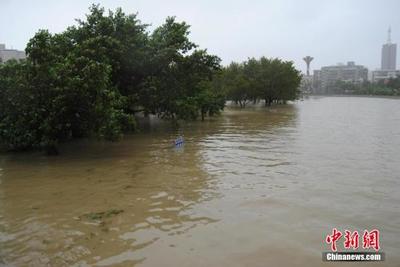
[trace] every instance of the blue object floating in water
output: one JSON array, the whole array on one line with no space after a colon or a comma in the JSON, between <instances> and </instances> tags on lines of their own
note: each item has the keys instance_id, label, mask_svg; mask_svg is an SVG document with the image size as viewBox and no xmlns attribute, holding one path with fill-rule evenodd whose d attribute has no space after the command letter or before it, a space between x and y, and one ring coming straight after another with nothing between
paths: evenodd
<instances>
[{"instance_id":1,"label":"blue object floating in water","mask_svg":"<svg viewBox=\"0 0 400 267\"><path fill-rule=\"evenodd\" d=\"M182 136L179 136L174 142L175 147L179 147L183 145L184 144L184 140Z\"/></svg>"}]
</instances>

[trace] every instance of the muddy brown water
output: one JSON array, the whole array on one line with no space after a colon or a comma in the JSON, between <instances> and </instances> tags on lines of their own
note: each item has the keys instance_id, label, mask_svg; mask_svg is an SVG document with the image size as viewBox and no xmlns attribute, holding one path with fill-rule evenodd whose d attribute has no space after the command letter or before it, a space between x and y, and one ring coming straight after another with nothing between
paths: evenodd
<instances>
[{"instance_id":1,"label":"muddy brown water","mask_svg":"<svg viewBox=\"0 0 400 267\"><path fill-rule=\"evenodd\" d=\"M386 252L386 262L376 264L359 264L365 266L400 266L400 99L357 97L315 97L289 105L269 108L255 107L245 109L227 108L222 115L205 122L188 123L175 130L169 124L150 119L141 132L116 143L79 141L63 146L59 157L46 157L38 153L0 154L0 266L336 266L354 266L341 263L322 263L321 252L330 250L324 239L334 228L360 231L376 228L380 230L382 251ZM186 142L182 148L172 148L172 140L179 134L183 134Z\"/></svg>"}]
</instances>

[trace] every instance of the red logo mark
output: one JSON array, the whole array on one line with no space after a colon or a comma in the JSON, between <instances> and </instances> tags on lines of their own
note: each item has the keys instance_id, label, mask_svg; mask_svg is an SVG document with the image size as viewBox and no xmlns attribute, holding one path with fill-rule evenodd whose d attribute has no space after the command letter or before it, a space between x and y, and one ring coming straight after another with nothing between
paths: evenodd
<instances>
[{"instance_id":1,"label":"red logo mark","mask_svg":"<svg viewBox=\"0 0 400 267\"><path fill-rule=\"evenodd\" d=\"M342 237L342 233L335 228L333 228L332 233L332 235L328 235L326 238L326 242L329 244L331 244L331 250L333 251L337 251L336 242Z\"/></svg>"}]
</instances>

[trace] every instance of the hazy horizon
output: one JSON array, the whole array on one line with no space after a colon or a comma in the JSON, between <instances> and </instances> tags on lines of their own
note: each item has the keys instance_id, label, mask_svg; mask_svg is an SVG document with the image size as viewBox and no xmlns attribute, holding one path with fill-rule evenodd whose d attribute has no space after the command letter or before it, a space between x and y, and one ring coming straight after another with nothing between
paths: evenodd
<instances>
[{"instance_id":1,"label":"hazy horizon","mask_svg":"<svg viewBox=\"0 0 400 267\"><path fill-rule=\"evenodd\" d=\"M188 3L187 1L113 1L109 0L99 1L60 1L38 0L32 7L30 1L21 1L1 0L0 4L3 14L0 18L0 43L5 43L7 47L23 50L29 39L40 29L48 29L53 33L62 32L68 26L76 24L75 19L83 19L91 3L98 3L106 9L121 7L125 13L138 13L138 18L144 23L152 24L150 30L162 24L167 16L176 16L179 21L185 21L191 25L191 38L202 48L207 48L210 53L218 55L225 65L233 61L242 61L250 57L275 57L294 61L297 68L305 72L305 64L301 58L308 55L314 57L310 70L318 69L322 66L353 61L372 70L380 68L380 56L382 44L386 43L388 27L392 28L392 43L400 43L400 17L397 12L400 8L400 1L393 0L379 1L375 0L365 1L360 0L348 1L343 0L337 1L254 1L250 3L243 1L221 1L215 2L208 0Z\"/></svg>"}]
</instances>

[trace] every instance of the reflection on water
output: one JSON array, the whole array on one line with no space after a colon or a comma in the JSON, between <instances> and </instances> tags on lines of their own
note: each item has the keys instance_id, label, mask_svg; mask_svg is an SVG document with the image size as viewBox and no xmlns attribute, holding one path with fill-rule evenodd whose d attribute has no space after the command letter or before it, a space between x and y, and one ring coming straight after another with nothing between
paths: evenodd
<instances>
[{"instance_id":1,"label":"reflection on water","mask_svg":"<svg viewBox=\"0 0 400 267\"><path fill-rule=\"evenodd\" d=\"M65 146L61 156L49 158L36 154L9 154L0 156L0 265L27 266L210 266L321 266L321 252L328 249L323 240L333 227L357 230L377 228L381 230L381 245L386 254L385 266L399 266L400 210L399 180L400 166L400 104L398 99L346 97L314 98L291 105L269 108L227 109L222 115L209 121L188 123L179 129L172 129L168 123L147 122L145 130L118 143L78 142ZM172 148L172 141L179 134L185 135L185 145L178 149Z\"/></svg>"}]
</instances>

